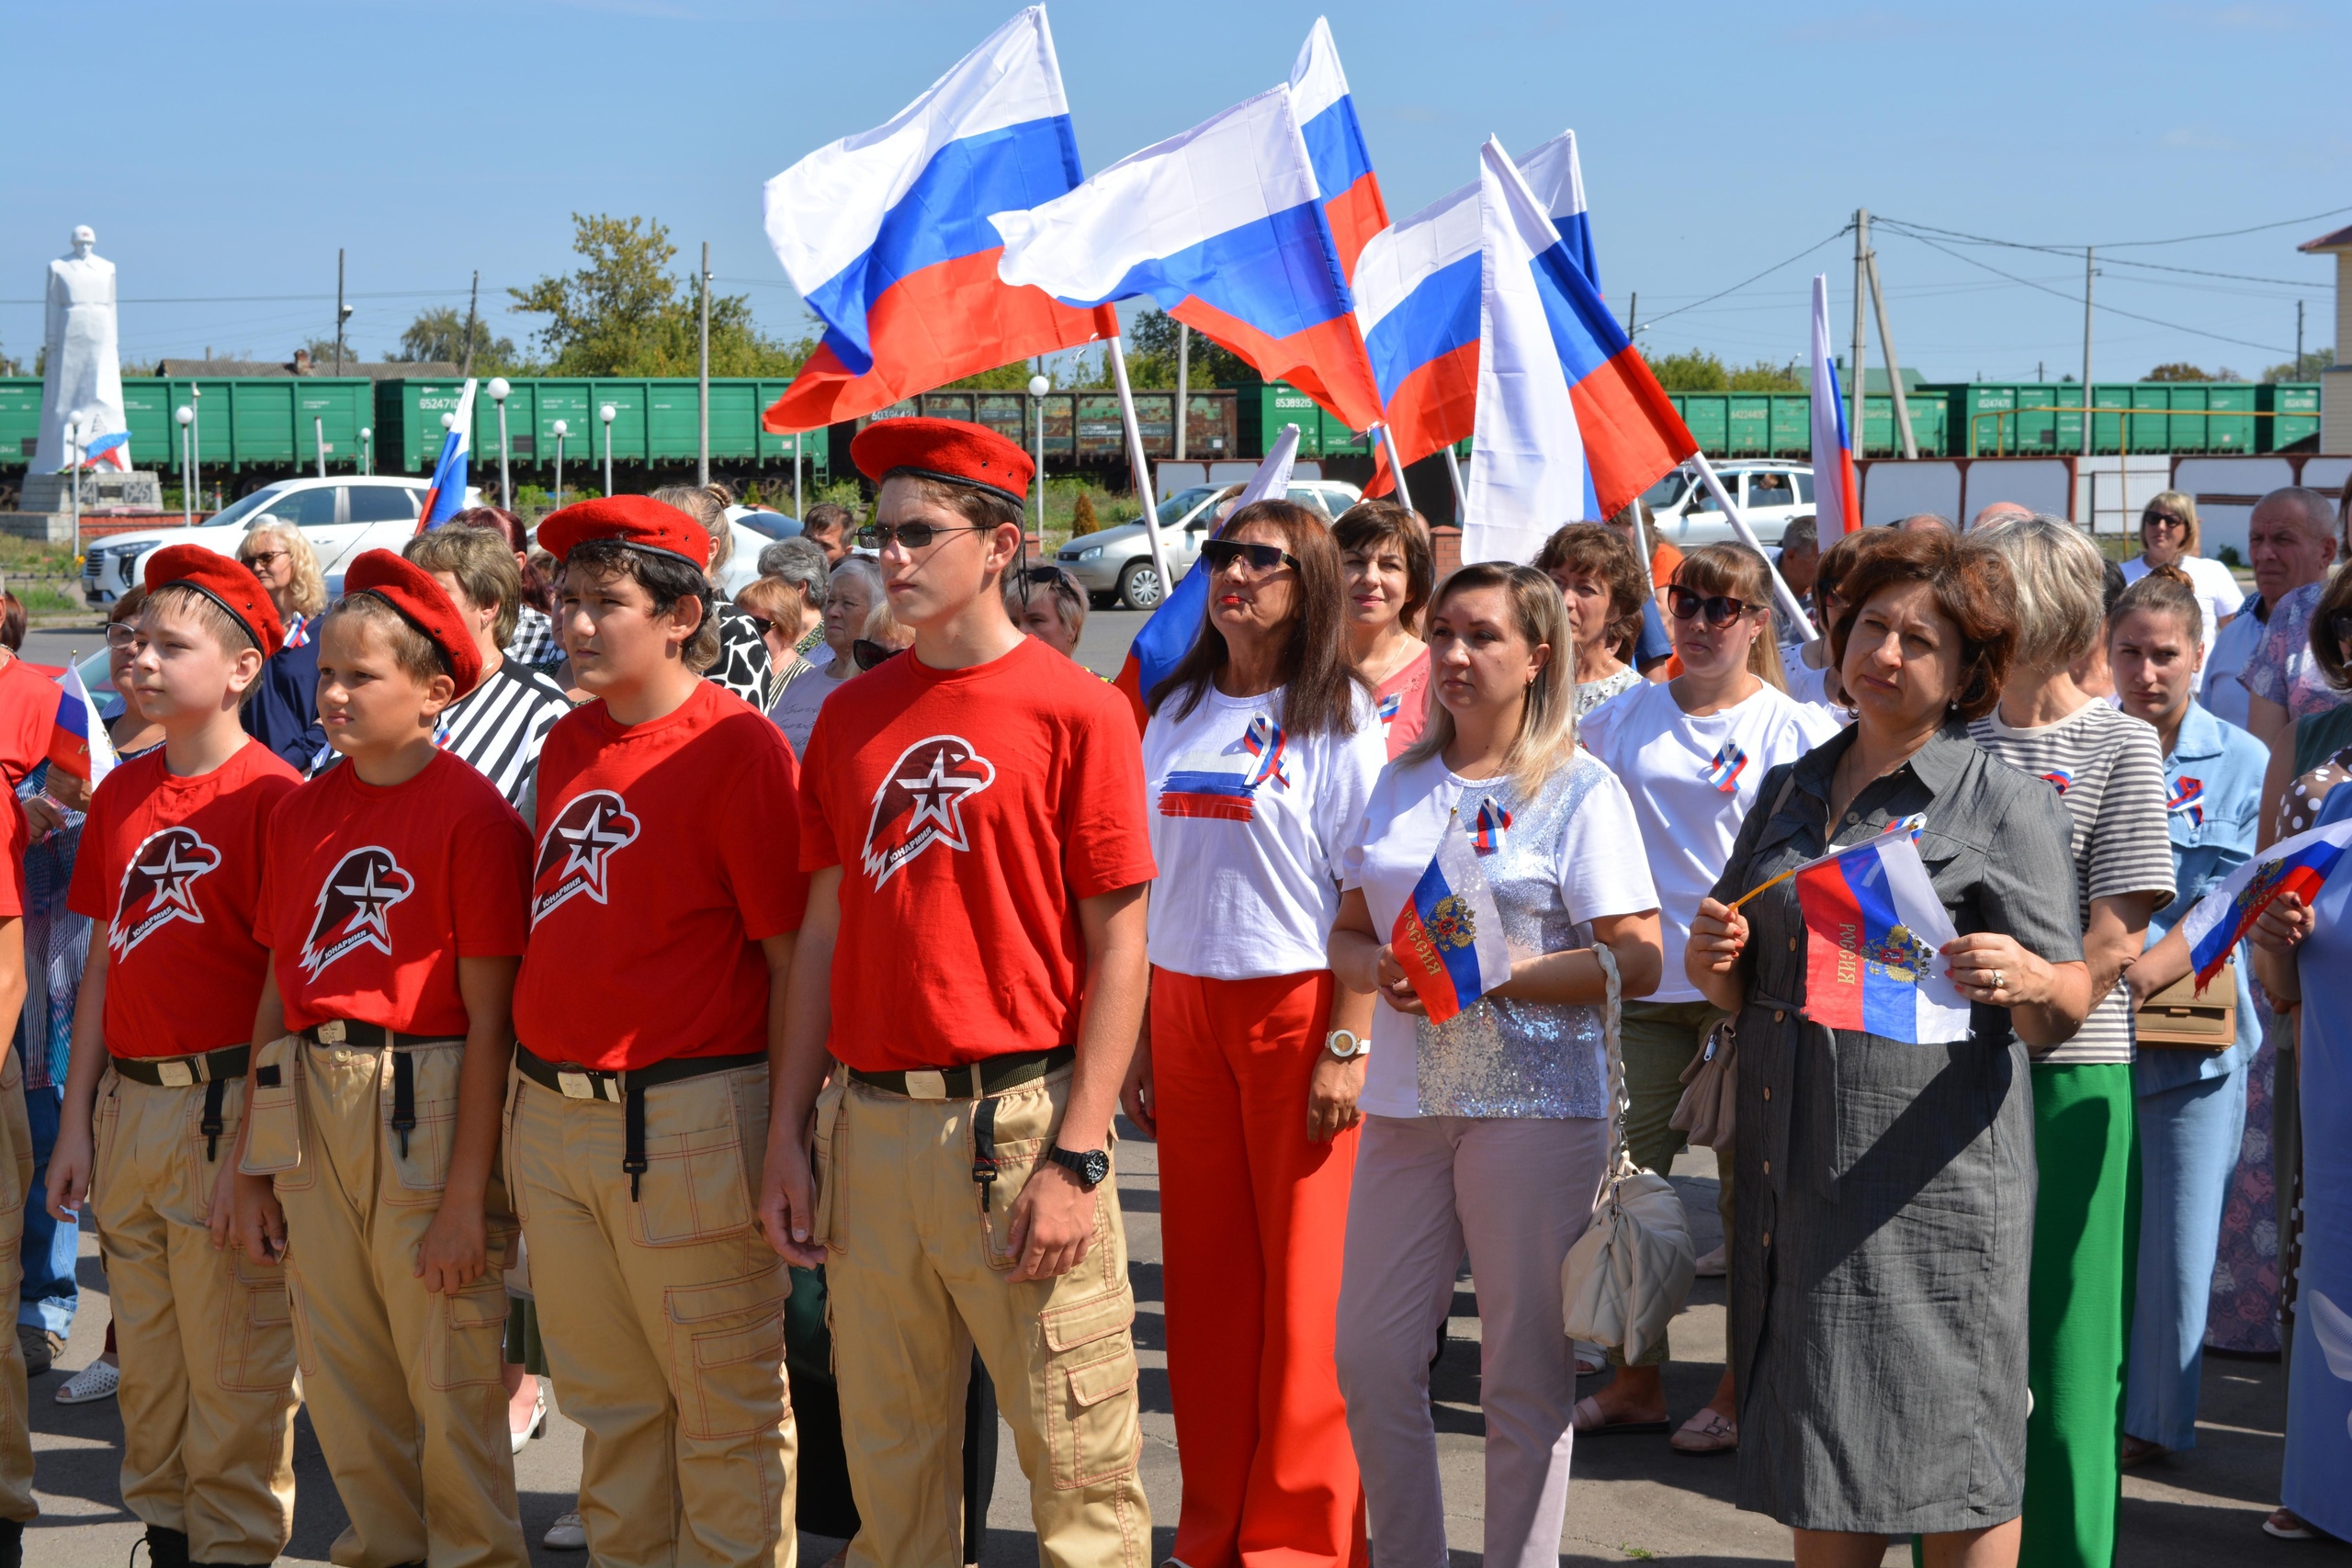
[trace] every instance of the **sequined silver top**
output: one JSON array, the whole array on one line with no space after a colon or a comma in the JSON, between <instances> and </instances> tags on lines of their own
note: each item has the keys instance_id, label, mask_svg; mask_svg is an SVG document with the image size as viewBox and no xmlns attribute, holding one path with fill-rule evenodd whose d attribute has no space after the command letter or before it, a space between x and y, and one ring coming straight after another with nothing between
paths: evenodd
<instances>
[{"instance_id":1,"label":"sequined silver top","mask_svg":"<svg viewBox=\"0 0 2352 1568\"><path fill-rule=\"evenodd\" d=\"M1482 998L1442 1025L1417 1020L1418 1082L1420 1114L1527 1118L1600 1117L1604 1110L1605 1047L1600 1011L1593 1007ZM1482 801L1491 801L1511 815L1501 848L1480 863L1497 901L1514 959L1590 945L1590 924L1570 920L1559 881L1562 843L1571 822L1597 788L1613 779L1600 763L1580 752L1573 764L1554 773L1532 801L1523 800L1508 778L1460 781L1459 819L1474 820Z\"/></svg>"}]
</instances>

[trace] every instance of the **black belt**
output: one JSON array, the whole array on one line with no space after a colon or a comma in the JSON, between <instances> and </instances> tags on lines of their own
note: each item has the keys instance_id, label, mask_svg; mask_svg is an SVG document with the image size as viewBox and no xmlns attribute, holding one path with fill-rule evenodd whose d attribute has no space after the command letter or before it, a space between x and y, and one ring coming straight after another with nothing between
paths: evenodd
<instances>
[{"instance_id":1,"label":"black belt","mask_svg":"<svg viewBox=\"0 0 2352 1568\"><path fill-rule=\"evenodd\" d=\"M408 1157L410 1134L415 1126L413 1063L409 1051L430 1046L463 1043L463 1036L401 1033L379 1025L354 1021L328 1020L300 1032L300 1037L316 1046L379 1050L389 1047L395 1052L393 1063L393 1105L390 1125L399 1137L401 1158Z\"/></svg>"},{"instance_id":2,"label":"black belt","mask_svg":"<svg viewBox=\"0 0 2352 1568\"><path fill-rule=\"evenodd\" d=\"M767 1064L769 1055L764 1051L722 1055L671 1059L637 1069L606 1072L573 1064L553 1064L519 1043L515 1055L517 1068L527 1078L569 1099L595 1100L624 1106L624 1170L630 1174L632 1201L638 1201L640 1177L648 1167L644 1150L645 1124L644 1091L651 1087Z\"/></svg>"},{"instance_id":3,"label":"black belt","mask_svg":"<svg viewBox=\"0 0 2352 1568\"><path fill-rule=\"evenodd\" d=\"M1042 1078L1075 1060L1076 1047L1065 1046L1041 1051L1000 1055L956 1066L880 1072L849 1069L850 1079L870 1087L915 1100L986 1099Z\"/></svg>"},{"instance_id":4,"label":"black belt","mask_svg":"<svg viewBox=\"0 0 2352 1568\"><path fill-rule=\"evenodd\" d=\"M111 1064L118 1075L152 1087L184 1088L204 1083L206 1091L199 1130L206 1137L208 1164L216 1157L218 1141L224 1129L223 1107L228 1081L246 1075L251 1047L240 1044L198 1055L157 1058L115 1057Z\"/></svg>"}]
</instances>

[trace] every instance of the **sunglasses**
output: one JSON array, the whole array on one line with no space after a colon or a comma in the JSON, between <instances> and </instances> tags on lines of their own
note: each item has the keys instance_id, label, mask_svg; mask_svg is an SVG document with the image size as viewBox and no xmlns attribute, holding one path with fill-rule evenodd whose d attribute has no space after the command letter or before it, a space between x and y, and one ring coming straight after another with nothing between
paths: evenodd
<instances>
[{"instance_id":1,"label":"sunglasses","mask_svg":"<svg viewBox=\"0 0 2352 1568\"><path fill-rule=\"evenodd\" d=\"M894 540L909 550L929 547L943 534L959 532L993 532L994 525L967 525L946 527L920 523L897 525L866 525L857 529L856 539L862 547L877 551L889 546Z\"/></svg>"},{"instance_id":2,"label":"sunglasses","mask_svg":"<svg viewBox=\"0 0 2352 1568\"><path fill-rule=\"evenodd\" d=\"M2352 642L2352 609L2335 611L2328 619L2328 632L2340 643Z\"/></svg>"},{"instance_id":3,"label":"sunglasses","mask_svg":"<svg viewBox=\"0 0 2352 1568\"><path fill-rule=\"evenodd\" d=\"M1200 547L1200 556L1213 572L1246 562L1250 570L1258 573L1270 573L1286 565L1296 570L1300 564L1296 558L1276 545L1220 539L1204 541Z\"/></svg>"},{"instance_id":4,"label":"sunglasses","mask_svg":"<svg viewBox=\"0 0 2352 1568\"><path fill-rule=\"evenodd\" d=\"M242 563L252 569L266 566L279 559L288 558L289 552L283 549L258 551L239 558Z\"/></svg>"},{"instance_id":5,"label":"sunglasses","mask_svg":"<svg viewBox=\"0 0 2352 1568\"><path fill-rule=\"evenodd\" d=\"M2173 529L2187 529L2188 524L2184 519L2161 513L2152 513L2143 518L2143 528Z\"/></svg>"},{"instance_id":6,"label":"sunglasses","mask_svg":"<svg viewBox=\"0 0 2352 1568\"><path fill-rule=\"evenodd\" d=\"M857 638L853 641L851 651L853 659L860 671L871 671L904 651L904 649L893 648L865 638Z\"/></svg>"},{"instance_id":7,"label":"sunglasses","mask_svg":"<svg viewBox=\"0 0 2352 1568\"><path fill-rule=\"evenodd\" d=\"M1762 608L1737 598L1723 594L1704 595L1682 586L1673 586L1668 589L1670 612L1677 619L1687 620L1702 617L1710 627L1720 628L1732 623L1743 614Z\"/></svg>"},{"instance_id":8,"label":"sunglasses","mask_svg":"<svg viewBox=\"0 0 2352 1568\"><path fill-rule=\"evenodd\" d=\"M775 623L773 617L746 611L744 616L756 626L763 636L772 629Z\"/></svg>"}]
</instances>

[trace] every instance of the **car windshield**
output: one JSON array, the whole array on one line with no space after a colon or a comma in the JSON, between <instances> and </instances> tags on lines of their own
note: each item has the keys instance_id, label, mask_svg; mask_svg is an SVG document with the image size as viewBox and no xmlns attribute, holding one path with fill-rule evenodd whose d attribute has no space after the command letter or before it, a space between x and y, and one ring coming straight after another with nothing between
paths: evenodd
<instances>
[{"instance_id":1,"label":"car windshield","mask_svg":"<svg viewBox=\"0 0 2352 1568\"><path fill-rule=\"evenodd\" d=\"M798 536L802 527L797 520L774 512L754 511L746 513L734 519L740 525L773 541Z\"/></svg>"},{"instance_id":2,"label":"car windshield","mask_svg":"<svg viewBox=\"0 0 2352 1568\"><path fill-rule=\"evenodd\" d=\"M1161 527L1172 527L1182 521L1185 515L1216 491L1218 487L1194 486L1179 491L1159 504L1157 520Z\"/></svg>"},{"instance_id":3,"label":"car windshield","mask_svg":"<svg viewBox=\"0 0 2352 1568\"><path fill-rule=\"evenodd\" d=\"M266 487L232 503L208 520L203 526L242 525L248 517L265 509L288 492L277 487Z\"/></svg>"},{"instance_id":4,"label":"car windshield","mask_svg":"<svg viewBox=\"0 0 2352 1568\"><path fill-rule=\"evenodd\" d=\"M1657 481L1639 498L1655 510L1667 508L1675 504L1683 495L1690 483L1690 476L1677 469Z\"/></svg>"}]
</instances>

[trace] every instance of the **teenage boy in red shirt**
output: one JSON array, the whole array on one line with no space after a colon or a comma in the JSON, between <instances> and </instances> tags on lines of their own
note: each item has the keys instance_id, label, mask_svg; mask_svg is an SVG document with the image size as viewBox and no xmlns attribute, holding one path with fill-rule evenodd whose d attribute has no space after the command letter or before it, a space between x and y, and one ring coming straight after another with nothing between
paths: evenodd
<instances>
[{"instance_id":1,"label":"teenage boy in red shirt","mask_svg":"<svg viewBox=\"0 0 2352 1568\"><path fill-rule=\"evenodd\" d=\"M782 1363L786 1269L754 1231L773 1053L780 1052L786 981L807 892L798 864L797 770L788 744L766 716L701 676L719 651L704 531L682 511L630 495L576 504L547 518L537 538L565 562L562 620L574 673L596 700L556 721L539 760L531 927L515 994L516 1069L506 1128L514 1200L526 1237L549 1367L563 1412L589 1429L580 1501L589 1552L598 1565L794 1563L794 1433Z\"/></svg>"},{"instance_id":2,"label":"teenage boy in red shirt","mask_svg":"<svg viewBox=\"0 0 2352 1568\"><path fill-rule=\"evenodd\" d=\"M320 626L318 717L342 764L326 769L277 807L254 932L274 953L255 1017L237 1210L238 1239L255 1266L283 1262L304 1323L304 1398L350 1521L336 1555L361 1563L525 1564L502 1378L506 1266L517 1225L494 1168L512 1050L511 996L524 943L531 847L527 828L484 775L434 743L439 716L480 682L482 660L469 626L431 575L390 551L369 550L350 566L344 597Z\"/></svg>"},{"instance_id":3,"label":"teenage boy in red shirt","mask_svg":"<svg viewBox=\"0 0 2352 1568\"><path fill-rule=\"evenodd\" d=\"M892 612L917 634L912 649L860 678L854 702L827 704L811 736L804 774L802 863L812 874L789 998L786 1065L777 1077L761 1216L769 1239L793 1262L827 1269L844 1439L862 1528L850 1554L855 1567L961 1562L956 1490L968 1347L977 1346L1016 1437L1044 1563L1145 1568L1151 1546L1141 1483L1131 1294L1107 1145L1119 1087L1136 1043L1146 989L1145 885L1152 878L1137 730L1114 689L1012 625L1000 584L1019 556L1030 459L1002 436L961 422L901 418L869 425L851 447L860 471L880 482L876 523L858 540L877 550Z\"/></svg>"},{"instance_id":4,"label":"teenage boy in red shirt","mask_svg":"<svg viewBox=\"0 0 2352 1568\"><path fill-rule=\"evenodd\" d=\"M294 770L243 731L238 715L284 635L277 610L250 570L201 546L170 546L149 558L130 679L141 710L165 731L164 746L111 772L92 796L67 904L93 920L89 958L79 993L61 1132L49 1168L47 1202L60 1220L74 1220L84 1194L91 1192L107 1272L120 1364L123 1504L145 1524L153 1564L267 1564L288 1543L291 1522L294 1345L283 1271L226 1253L234 1196L230 1179L243 1108L251 1032L269 954L254 931L270 813L300 782Z\"/></svg>"}]
</instances>

